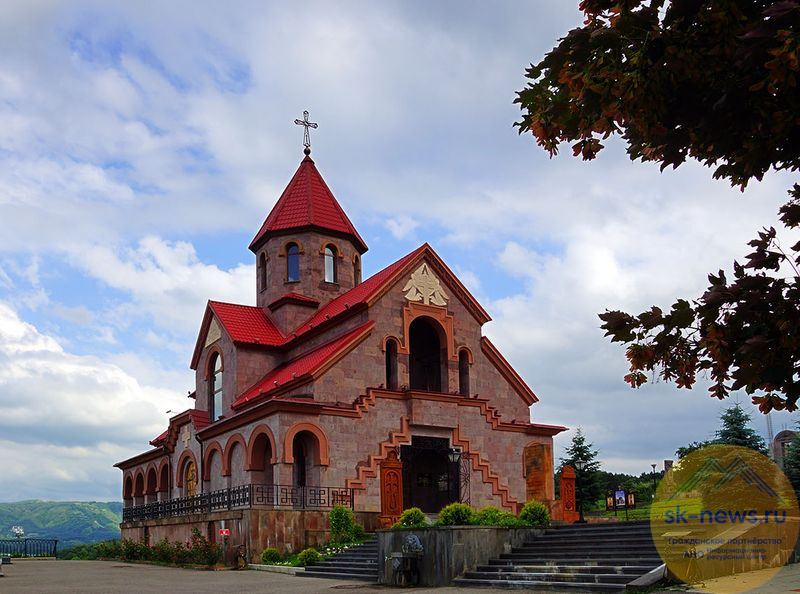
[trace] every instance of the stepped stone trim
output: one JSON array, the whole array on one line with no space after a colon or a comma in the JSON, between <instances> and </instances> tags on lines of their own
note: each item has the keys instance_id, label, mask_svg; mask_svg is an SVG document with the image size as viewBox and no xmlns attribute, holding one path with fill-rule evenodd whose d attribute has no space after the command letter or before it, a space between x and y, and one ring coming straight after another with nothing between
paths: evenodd
<instances>
[{"instance_id":1,"label":"stepped stone trim","mask_svg":"<svg viewBox=\"0 0 800 594\"><path fill-rule=\"evenodd\" d=\"M491 486L493 494L500 497L502 506L509 509L514 513L518 513L522 506L522 503L511 495L508 486L502 484L499 476L491 471L490 463L482 459L479 451L474 451L468 439L461 435L460 427L456 426L453 430L452 437L453 445L462 448L462 456L467 455L470 459L474 471L481 473L483 483Z\"/></svg>"},{"instance_id":2,"label":"stepped stone trim","mask_svg":"<svg viewBox=\"0 0 800 594\"><path fill-rule=\"evenodd\" d=\"M377 476L379 463L386 458L390 450L395 448L402 443L409 443L411 436L409 426L409 417L404 415L401 419L401 430L390 432L388 439L380 443L378 455L371 454L365 462L360 462L357 466L356 478L346 480L345 485L347 488L358 489L362 490L366 488L366 481Z\"/></svg>"}]
</instances>

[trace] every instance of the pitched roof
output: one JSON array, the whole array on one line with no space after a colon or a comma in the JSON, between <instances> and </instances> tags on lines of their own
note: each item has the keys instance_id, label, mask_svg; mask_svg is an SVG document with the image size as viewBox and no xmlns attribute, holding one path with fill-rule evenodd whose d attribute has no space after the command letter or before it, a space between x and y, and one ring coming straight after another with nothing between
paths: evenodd
<instances>
[{"instance_id":1,"label":"pitched roof","mask_svg":"<svg viewBox=\"0 0 800 594\"><path fill-rule=\"evenodd\" d=\"M170 434L171 430L173 434L172 444L177 440L178 428L186 423L187 420L192 423L196 433L208 426L211 422L207 411L195 409L188 409L170 418L169 426L164 432L149 442L153 447L158 447L164 445L170 441Z\"/></svg>"},{"instance_id":2,"label":"pitched roof","mask_svg":"<svg viewBox=\"0 0 800 594\"><path fill-rule=\"evenodd\" d=\"M296 329L288 339L292 339L303 334L327 320L335 317L348 309L360 304L367 303L377 293L397 274L409 263L425 250L429 246L425 244L373 275L358 285L328 303Z\"/></svg>"},{"instance_id":3,"label":"pitched roof","mask_svg":"<svg viewBox=\"0 0 800 594\"><path fill-rule=\"evenodd\" d=\"M300 385L310 380L323 371L358 344L362 339L366 337L376 322L369 321L337 338L322 345L272 370L254 385L246 391L233 403L232 408L236 409L267 396L290 383Z\"/></svg>"},{"instance_id":4,"label":"pitched roof","mask_svg":"<svg viewBox=\"0 0 800 594\"><path fill-rule=\"evenodd\" d=\"M211 321L213 313L219 321L234 343L240 343L267 346L278 346L284 343L286 339L260 307L234 304L209 300L195 347L191 365L191 369L195 369L204 345L203 341Z\"/></svg>"},{"instance_id":5,"label":"pitched roof","mask_svg":"<svg viewBox=\"0 0 800 594\"><path fill-rule=\"evenodd\" d=\"M284 337L278 329L260 307L235 304L213 301L209 301L208 304L226 330L233 341L242 343L259 344L273 346L284 343Z\"/></svg>"},{"instance_id":6,"label":"pitched roof","mask_svg":"<svg viewBox=\"0 0 800 594\"><path fill-rule=\"evenodd\" d=\"M249 248L254 251L270 235L293 229L312 227L335 232L347 236L352 239L360 253L365 252L368 248L326 184L310 157L306 156L252 241Z\"/></svg>"},{"instance_id":7,"label":"pitched roof","mask_svg":"<svg viewBox=\"0 0 800 594\"><path fill-rule=\"evenodd\" d=\"M429 245L426 243L325 305L297 328L288 336L287 341L291 341L328 320L336 317L346 310L358 305L365 304L369 305L402 274L415 262L427 254L431 263L439 272L444 274L452 287L456 289L465 305L482 324L492 319Z\"/></svg>"}]
</instances>

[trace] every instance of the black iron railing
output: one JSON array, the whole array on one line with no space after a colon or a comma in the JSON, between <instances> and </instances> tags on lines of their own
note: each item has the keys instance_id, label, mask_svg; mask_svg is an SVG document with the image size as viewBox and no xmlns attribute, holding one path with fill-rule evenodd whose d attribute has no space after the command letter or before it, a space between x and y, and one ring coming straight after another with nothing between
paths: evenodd
<instances>
[{"instance_id":1,"label":"black iron railing","mask_svg":"<svg viewBox=\"0 0 800 594\"><path fill-rule=\"evenodd\" d=\"M299 509L303 510L328 509L336 505L353 508L353 489L345 488L249 484L196 495L149 503L123 509L123 522L179 516L253 507L269 507Z\"/></svg>"},{"instance_id":2,"label":"black iron railing","mask_svg":"<svg viewBox=\"0 0 800 594\"><path fill-rule=\"evenodd\" d=\"M29 557L53 557L57 556L57 539L23 538L18 539L12 539L0 540L0 556Z\"/></svg>"}]
</instances>

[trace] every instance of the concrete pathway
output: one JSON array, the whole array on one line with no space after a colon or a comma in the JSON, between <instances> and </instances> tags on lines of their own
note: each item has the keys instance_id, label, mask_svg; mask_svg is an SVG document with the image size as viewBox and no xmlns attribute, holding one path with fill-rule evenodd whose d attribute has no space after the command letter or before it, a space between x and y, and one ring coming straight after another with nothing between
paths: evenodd
<instances>
[{"instance_id":1,"label":"concrete pathway","mask_svg":"<svg viewBox=\"0 0 800 594\"><path fill-rule=\"evenodd\" d=\"M107 561L70 561L14 560L13 565L3 566L5 577L0 578L0 591L4 594L116 594L120 593L221 594L239 594L273 592L283 594L332 594L352 592L356 594L379 593L384 594L399 590L357 582L297 577L277 573L254 571L201 571ZM785 567L768 583L752 590L752 594L786 594L800 592L800 564ZM414 588L414 594L470 592L486 594L487 589L443 588ZM745 574L734 579L752 580L752 575Z\"/></svg>"}]
</instances>

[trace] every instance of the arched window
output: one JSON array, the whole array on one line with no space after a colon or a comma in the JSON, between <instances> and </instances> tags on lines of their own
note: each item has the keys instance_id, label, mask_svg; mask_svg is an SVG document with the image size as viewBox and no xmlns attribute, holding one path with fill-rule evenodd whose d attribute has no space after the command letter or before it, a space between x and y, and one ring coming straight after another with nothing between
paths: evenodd
<instances>
[{"instance_id":1,"label":"arched window","mask_svg":"<svg viewBox=\"0 0 800 594\"><path fill-rule=\"evenodd\" d=\"M287 270L287 282L296 282L300 280L300 251L298 245L295 243L289 243L286 248Z\"/></svg>"},{"instance_id":2,"label":"arched window","mask_svg":"<svg viewBox=\"0 0 800 594\"><path fill-rule=\"evenodd\" d=\"M267 268L266 257L264 253L262 253L259 258L259 290L262 291L266 290L268 282L267 277Z\"/></svg>"},{"instance_id":3,"label":"arched window","mask_svg":"<svg viewBox=\"0 0 800 594\"><path fill-rule=\"evenodd\" d=\"M223 379L222 358L217 352L212 357L209 367L210 371L209 394L209 416L212 421L216 421L220 418L222 411Z\"/></svg>"},{"instance_id":4,"label":"arched window","mask_svg":"<svg viewBox=\"0 0 800 594\"><path fill-rule=\"evenodd\" d=\"M353 258L354 285L357 285L361 283L361 263L359 255L355 254Z\"/></svg>"},{"instance_id":5,"label":"arched window","mask_svg":"<svg viewBox=\"0 0 800 594\"><path fill-rule=\"evenodd\" d=\"M325 272L324 281L330 283L335 283L339 280L337 279L336 252L336 248L331 245L326 245L324 251L324 268Z\"/></svg>"},{"instance_id":6,"label":"arched window","mask_svg":"<svg viewBox=\"0 0 800 594\"><path fill-rule=\"evenodd\" d=\"M436 392L447 392L447 367L446 350L443 346L439 331L435 321L425 316L421 316L414 319L409 326L409 381L411 389Z\"/></svg>"},{"instance_id":7,"label":"arched window","mask_svg":"<svg viewBox=\"0 0 800 594\"><path fill-rule=\"evenodd\" d=\"M389 390L397 390L398 381L397 374L397 342L392 339L387 339L385 347L385 359L386 381L386 388Z\"/></svg>"},{"instance_id":8,"label":"arched window","mask_svg":"<svg viewBox=\"0 0 800 594\"><path fill-rule=\"evenodd\" d=\"M466 396L470 395L469 359L469 353L463 348L459 353L459 394Z\"/></svg>"}]
</instances>

